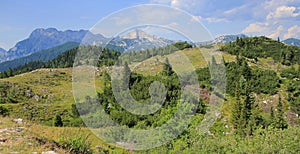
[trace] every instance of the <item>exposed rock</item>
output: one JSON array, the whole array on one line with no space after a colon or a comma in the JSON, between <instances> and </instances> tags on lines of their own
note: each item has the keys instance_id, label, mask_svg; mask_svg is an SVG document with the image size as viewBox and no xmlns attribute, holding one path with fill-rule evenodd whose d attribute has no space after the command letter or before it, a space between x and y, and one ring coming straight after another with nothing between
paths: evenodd
<instances>
[{"instance_id":1,"label":"exposed rock","mask_svg":"<svg viewBox=\"0 0 300 154\"><path fill-rule=\"evenodd\" d=\"M46 152L42 152L42 154L59 154L53 151L48 151Z\"/></svg>"},{"instance_id":2,"label":"exposed rock","mask_svg":"<svg viewBox=\"0 0 300 154\"><path fill-rule=\"evenodd\" d=\"M12 120L18 124L22 124L23 123L23 119L20 118Z\"/></svg>"},{"instance_id":3,"label":"exposed rock","mask_svg":"<svg viewBox=\"0 0 300 154\"><path fill-rule=\"evenodd\" d=\"M40 97L37 95L35 95L34 98L36 101L39 101Z\"/></svg>"},{"instance_id":4,"label":"exposed rock","mask_svg":"<svg viewBox=\"0 0 300 154\"><path fill-rule=\"evenodd\" d=\"M30 89L26 91L28 97L32 97L33 95L33 93Z\"/></svg>"}]
</instances>

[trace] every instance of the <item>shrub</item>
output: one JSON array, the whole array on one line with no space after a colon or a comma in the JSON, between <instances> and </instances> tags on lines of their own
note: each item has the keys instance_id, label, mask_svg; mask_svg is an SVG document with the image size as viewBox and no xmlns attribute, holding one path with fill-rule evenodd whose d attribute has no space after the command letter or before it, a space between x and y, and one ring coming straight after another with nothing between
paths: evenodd
<instances>
[{"instance_id":1,"label":"shrub","mask_svg":"<svg viewBox=\"0 0 300 154\"><path fill-rule=\"evenodd\" d=\"M65 137L70 135L64 135L63 139L62 137L59 143L62 147L63 148L67 150L72 154L91 154L94 152L91 149L91 143L87 140L89 139L89 135L84 135L84 134L79 132L81 130L79 130L76 136L74 137Z\"/></svg>"},{"instance_id":2,"label":"shrub","mask_svg":"<svg viewBox=\"0 0 300 154\"><path fill-rule=\"evenodd\" d=\"M9 112L7 108L3 106L0 106L0 115L4 116L8 116Z\"/></svg>"},{"instance_id":3,"label":"shrub","mask_svg":"<svg viewBox=\"0 0 300 154\"><path fill-rule=\"evenodd\" d=\"M62 119L60 115L58 114L56 114L54 121L54 126L57 127L62 127L63 125Z\"/></svg>"}]
</instances>

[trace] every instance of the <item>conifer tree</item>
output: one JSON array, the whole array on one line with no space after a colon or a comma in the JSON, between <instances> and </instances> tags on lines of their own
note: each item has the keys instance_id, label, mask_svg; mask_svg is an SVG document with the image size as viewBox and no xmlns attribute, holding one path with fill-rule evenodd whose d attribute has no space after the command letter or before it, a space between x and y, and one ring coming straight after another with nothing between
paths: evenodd
<instances>
[{"instance_id":1,"label":"conifer tree","mask_svg":"<svg viewBox=\"0 0 300 154\"><path fill-rule=\"evenodd\" d=\"M56 114L54 121L54 126L57 127L62 127L63 126L63 122L61 116L58 114Z\"/></svg>"},{"instance_id":2,"label":"conifer tree","mask_svg":"<svg viewBox=\"0 0 300 154\"><path fill-rule=\"evenodd\" d=\"M276 125L275 123L276 127L277 128L282 129L286 129L288 126L287 122L284 117L284 114L282 100L280 96L279 97L279 101L277 107L277 108Z\"/></svg>"},{"instance_id":3,"label":"conifer tree","mask_svg":"<svg viewBox=\"0 0 300 154\"><path fill-rule=\"evenodd\" d=\"M163 68L162 74L166 76L170 76L174 73L170 64L168 58L166 58L165 61Z\"/></svg>"}]
</instances>

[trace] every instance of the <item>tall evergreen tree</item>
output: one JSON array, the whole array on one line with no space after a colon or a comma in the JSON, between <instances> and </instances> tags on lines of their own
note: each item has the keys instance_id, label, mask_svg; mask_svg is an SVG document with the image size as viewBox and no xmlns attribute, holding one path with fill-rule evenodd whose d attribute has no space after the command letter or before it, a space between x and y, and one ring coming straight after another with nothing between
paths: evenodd
<instances>
[{"instance_id":1,"label":"tall evergreen tree","mask_svg":"<svg viewBox=\"0 0 300 154\"><path fill-rule=\"evenodd\" d=\"M286 129L288 126L286 119L285 121L284 115L283 106L281 97L279 95L279 101L277 107L277 112L276 121L276 125L275 123L276 128L282 129Z\"/></svg>"},{"instance_id":2,"label":"tall evergreen tree","mask_svg":"<svg viewBox=\"0 0 300 154\"><path fill-rule=\"evenodd\" d=\"M54 119L54 126L57 127L62 127L63 126L63 122L61 116L58 114L57 113Z\"/></svg>"},{"instance_id":3,"label":"tall evergreen tree","mask_svg":"<svg viewBox=\"0 0 300 154\"><path fill-rule=\"evenodd\" d=\"M174 73L170 64L168 58L166 58L165 61L163 68L162 74L166 76L170 76Z\"/></svg>"},{"instance_id":4,"label":"tall evergreen tree","mask_svg":"<svg viewBox=\"0 0 300 154\"><path fill-rule=\"evenodd\" d=\"M240 84L237 84L236 87L235 98L236 98L232 113L231 120L235 129L235 131L236 133L241 135L242 133L243 135L243 124L244 126L243 121L244 123L243 116L243 104L240 97L241 97Z\"/></svg>"}]
</instances>

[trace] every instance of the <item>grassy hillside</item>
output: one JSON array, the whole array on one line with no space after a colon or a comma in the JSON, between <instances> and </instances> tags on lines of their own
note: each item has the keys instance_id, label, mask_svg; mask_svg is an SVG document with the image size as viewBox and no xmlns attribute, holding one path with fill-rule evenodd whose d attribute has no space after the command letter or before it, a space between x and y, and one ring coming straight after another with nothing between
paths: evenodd
<instances>
[{"instance_id":1,"label":"grassy hillside","mask_svg":"<svg viewBox=\"0 0 300 154\"><path fill-rule=\"evenodd\" d=\"M139 116L133 115L121 109L112 96L107 79L104 72L111 72L116 57L112 57L104 63L111 66L101 66L100 71L96 73L96 86L101 98L100 102L113 119L129 128L138 129L152 128L160 125L170 118L176 109L176 94L178 89L177 80L172 74L169 80L166 76L168 68L163 63L167 57L174 68L175 72L187 69L189 61L195 67L201 88L201 106L203 110L198 110L189 127L185 129L184 133L166 145L146 151L136 151L136 153L159 153L167 151L171 153L254 153L258 151L265 153L297 153L300 149L296 146L299 142L299 106L299 96L300 86L299 82L300 70L298 64L293 62L289 65L270 56L258 56L256 60L251 57L231 53L232 48L237 48L233 43L220 48L225 51L221 53L226 63L227 75L227 92L225 101L217 120L209 132L211 135L206 136L198 133L197 127L203 118L206 108L210 106L209 99L212 89L210 73L204 56L217 54L213 48L191 48L147 58L140 54L142 61L134 61L128 65L133 72L130 84L133 97L142 102L149 100L148 88L151 82L157 79L167 84L167 88L173 88L172 92L168 93L168 101L165 108L150 116ZM56 150L64 152L63 141L78 139L78 133L88 137L93 152L125 153L129 151L105 144L87 129L71 126L83 126L79 117L74 114L72 88L72 68L49 68L40 69L8 78L0 79L0 94L1 106L7 109L10 118L22 118L31 125L28 129L28 136L36 136L47 139L47 142L52 142L59 145ZM251 119L245 130L251 133L244 136L237 133L238 129L233 119L236 114L237 101L246 102L252 102L251 113L256 121L254 127ZM61 117L65 127L51 127L57 114ZM48 149L42 144L37 144L34 138L35 146L30 147L26 146L28 152L32 152L35 147L39 151ZM277 45L276 41L262 39L265 52L267 53L267 44L272 44L269 50L273 49L273 45ZM6 124L1 127L13 127L17 124L12 123L11 119L3 118ZM20 144L13 145L16 151L21 151ZM93 104L93 100L80 100L80 102ZM242 52L248 53L249 51L240 46ZM83 116L97 116L96 112ZM185 62L185 55L190 60ZM289 127L285 128L285 120ZM61 63L62 67L69 66ZM207 60L212 63L212 59ZM56 60L59 65L60 60ZM83 76L87 74L82 72Z\"/></svg>"},{"instance_id":2,"label":"grassy hillside","mask_svg":"<svg viewBox=\"0 0 300 154\"><path fill-rule=\"evenodd\" d=\"M16 102L5 102L4 104L10 111L10 115L13 117L22 117L28 119L48 125L52 125L53 118L55 115L57 113L62 115L66 125L72 125L72 120L71 105L74 104L74 100L72 92L72 68L64 68L60 69L41 69L19 75L13 77L2 79L1 78L0 83L9 83L10 85L7 91L12 91L12 96L13 95L19 96L13 91L17 91L25 96L21 98L16 97ZM101 79L98 75L98 80L96 80L97 87L100 92L102 85Z\"/></svg>"}]
</instances>

